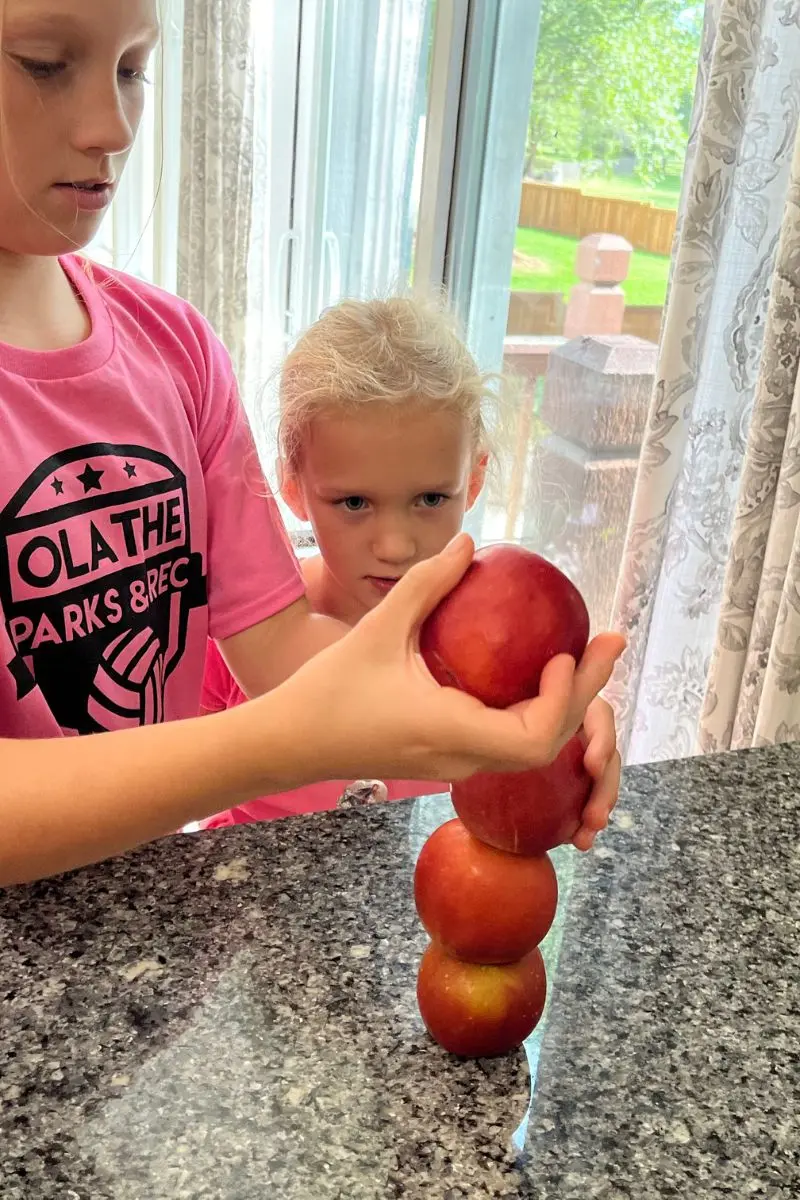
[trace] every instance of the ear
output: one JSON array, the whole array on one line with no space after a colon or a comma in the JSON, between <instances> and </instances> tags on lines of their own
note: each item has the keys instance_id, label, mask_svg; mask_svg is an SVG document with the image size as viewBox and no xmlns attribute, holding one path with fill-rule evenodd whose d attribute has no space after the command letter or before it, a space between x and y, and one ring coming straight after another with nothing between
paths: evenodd
<instances>
[{"instance_id":1,"label":"ear","mask_svg":"<svg viewBox=\"0 0 800 1200\"><path fill-rule=\"evenodd\" d=\"M289 469L283 460L278 460L278 476L281 495L288 507L297 518L304 522L308 521L307 510L302 490L297 475Z\"/></svg>"},{"instance_id":2,"label":"ear","mask_svg":"<svg viewBox=\"0 0 800 1200\"><path fill-rule=\"evenodd\" d=\"M483 487L488 464L488 454L484 453L476 462L473 467L469 478L467 494L467 510L471 509L478 497Z\"/></svg>"}]
</instances>

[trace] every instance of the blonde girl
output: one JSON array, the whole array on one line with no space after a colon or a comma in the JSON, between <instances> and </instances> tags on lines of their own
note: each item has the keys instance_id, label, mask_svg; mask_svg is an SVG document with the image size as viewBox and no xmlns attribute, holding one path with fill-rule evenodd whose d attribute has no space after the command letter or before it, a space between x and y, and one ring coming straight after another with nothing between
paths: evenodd
<instances>
[{"instance_id":1,"label":"blonde girl","mask_svg":"<svg viewBox=\"0 0 800 1200\"><path fill-rule=\"evenodd\" d=\"M401 294L387 299L347 300L330 309L302 335L285 362L279 380L280 428L279 476L284 499L298 518L311 524L319 553L302 564L308 600L313 610L353 627L375 608L415 566L436 556L454 537L483 487L490 450L487 413L497 410L499 380L480 371L440 298ZM598 783L576 844L586 848L605 824L617 793L618 769L612 713L603 700L596 700L586 716L589 744L585 762ZM335 806L346 783L342 779L256 800L216 816L207 824L212 827ZM210 646L203 695L203 710L213 712L233 707L244 699L218 648ZM433 781L391 780L385 782L390 799L442 790ZM343 679L340 703L349 704L350 684Z\"/></svg>"}]
</instances>

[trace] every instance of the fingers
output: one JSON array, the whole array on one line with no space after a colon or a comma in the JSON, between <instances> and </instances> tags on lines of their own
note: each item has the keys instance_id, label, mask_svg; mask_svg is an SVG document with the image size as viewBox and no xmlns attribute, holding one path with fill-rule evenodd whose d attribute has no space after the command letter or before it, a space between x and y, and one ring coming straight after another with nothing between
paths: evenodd
<instances>
[{"instance_id":1,"label":"fingers","mask_svg":"<svg viewBox=\"0 0 800 1200\"><path fill-rule=\"evenodd\" d=\"M584 722L584 729L588 742L584 763L589 774L597 781L582 815L581 827L572 842L580 850L590 850L598 833L607 827L610 814L617 802L621 775L621 759L616 747L616 734L613 709L604 699L598 697L588 706Z\"/></svg>"},{"instance_id":2,"label":"fingers","mask_svg":"<svg viewBox=\"0 0 800 1200\"><path fill-rule=\"evenodd\" d=\"M470 697L470 728L463 727L464 745L473 755L477 769L497 771L516 771L546 764L552 760L569 736L564 730L573 692L575 662L569 655L559 655L548 663L542 675L539 696L504 710L487 709ZM459 693L460 699L467 700L466 695Z\"/></svg>"},{"instance_id":3,"label":"fingers","mask_svg":"<svg viewBox=\"0 0 800 1200\"><path fill-rule=\"evenodd\" d=\"M572 845L581 852L586 852L592 849L598 832L581 827L572 840Z\"/></svg>"},{"instance_id":4,"label":"fingers","mask_svg":"<svg viewBox=\"0 0 800 1200\"><path fill-rule=\"evenodd\" d=\"M590 642L576 671L573 689L573 695L569 716L569 722L574 732L583 723L587 709L594 699L610 679L616 662L624 650L626 643L621 634L605 633L596 637Z\"/></svg>"},{"instance_id":5,"label":"fingers","mask_svg":"<svg viewBox=\"0 0 800 1200\"><path fill-rule=\"evenodd\" d=\"M511 711L520 715L523 727L528 733L530 740L529 750L540 761L544 749L545 761L551 761L574 730L569 728L570 712L573 699L576 668L574 660L569 655L559 655L549 661L541 675L539 695L534 699L514 706Z\"/></svg>"},{"instance_id":6,"label":"fingers","mask_svg":"<svg viewBox=\"0 0 800 1200\"><path fill-rule=\"evenodd\" d=\"M441 553L412 567L375 609L362 622L366 622L384 637L391 633L406 638L420 627L436 606L458 583L471 563L474 552L474 543L467 534L458 534Z\"/></svg>"},{"instance_id":7,"label":"fingers","mask_svg":"<svg viewBox=\"0 0 800 1200\"><path fill-rule=\"evenodd\" d=\"M583 724L588 744L584 760L588 772L596 781L601 778L616 749L616 732L613 708L603 698L597 697L588 706Z\"/></svg>"},{"instance_id":8,"label":"fingers","mask_svg":"<svg viewBox=\"0 0 800 1200\"><path fill-rule=\"evenodd\" d=\"M487 709L475 714L474 749L490 761L489 770L517 770L544 765L554 759L564 745L582 725L591 706L589 723L593 745L590 761L597 765L590 773L600 780L615 750L613 714L606 702L596 700L596 694L607 682L624 641L613 634L595 639L577 669L573 659L567 655L556 656L547 665L542 674L538 697L514 706L503 713L495 711L490 723ZM501 757L507 764L504 768L498 764Z\"/></svg>"},{"instance_id":9,"label":"fingers","mask_svg":"<svg viewBox=\"0 0 800 1200\"><path fill-rule=\"evenodd\" d=\"M606 828L610 815L617 803L621 777L621 757L615 750L602 777L595 786L582 815L582 828L596 832Z\"/></svg>"},{"instance_id":10,"label":"fingers","mask_svg":"<svg viewBox=\"0 0 800 1200\"><path fill-rule=\"evenodd\" d=\"M541 765L553 759L564 745L584 723L594 702L596 706L589 719L591 739L596 742L586 767L596 779L600 776L615 748L613 713L605 701L597 701L597 694L609 680L615 663L626 643L619 635L605 634L597 637L590 643L577 669L570 656L560 655L550 661L542 674L539 695L535 699L516 706L511 710L519 715L528 736L527 746L522 743L518 749L518 756L525 766ZM589 762L597 765L595 770L590 769Z\"/></svg>"}]
</instances>

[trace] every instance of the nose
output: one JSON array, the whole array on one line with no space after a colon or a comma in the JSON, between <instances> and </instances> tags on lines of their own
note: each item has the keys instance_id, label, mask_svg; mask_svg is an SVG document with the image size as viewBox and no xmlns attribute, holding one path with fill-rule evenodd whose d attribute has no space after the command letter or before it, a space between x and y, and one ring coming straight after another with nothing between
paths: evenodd
<instances>
[{"instance_id":1,"label":"nose","mask_svg":"<svg viewBox=\"0 0 800 1200\"><path fill-rule=\"evenodd\" d=\"M105 74L87 80L76 99L72 141L75 149L88 155L108 157L125 153L131 149L141 114L141 99L127 99L121 92L117 77L106 78Z\"/></svg>"},{"instance_id":2,"label":"nose","mask_svg":"<svg viewBox=\"0 0 800 1200\"><path fill-rule=\"evenodd\" d=\"M403 566L413 561L416 551L416 543L411 529L403 520L396 518L382 520L373 534L373 550L376 560L389 566Z\"/></svg>"}]
</instances>

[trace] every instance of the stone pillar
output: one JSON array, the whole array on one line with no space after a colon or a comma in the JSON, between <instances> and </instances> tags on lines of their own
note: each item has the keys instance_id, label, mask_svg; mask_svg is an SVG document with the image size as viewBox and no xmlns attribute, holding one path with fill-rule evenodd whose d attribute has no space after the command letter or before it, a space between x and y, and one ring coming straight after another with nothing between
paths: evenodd
<instances>
[{"instance_id":1,"label":"stone pillar","mask_svg":"<svg viewBox=\"0 0 800 1200\"><path fill-rule=\"evenodd\" d=\"M554 349L550 354L540 417L548 431L534 446L527 487L523 540L565 570L584 595L595 632L608 626L626 531L638 460L656 368L657 346L628 334L581 337Z\"/></svg>"},{"instance_id":2,"label":"stone pillar","mask_svg":"<svg viewBox=\"0 0 800 1200\"><path fill-rule=\"evenodd\" d=\"M621 285L629 271L632 246L622 237L611 234L593 234L583 239L579 244L576 260L576 272L580 281L571 291L564 322L564 337L571 338L591 334L619 334L622 330L625 307L625 297Z\"/></svg>"}]
</instances>

